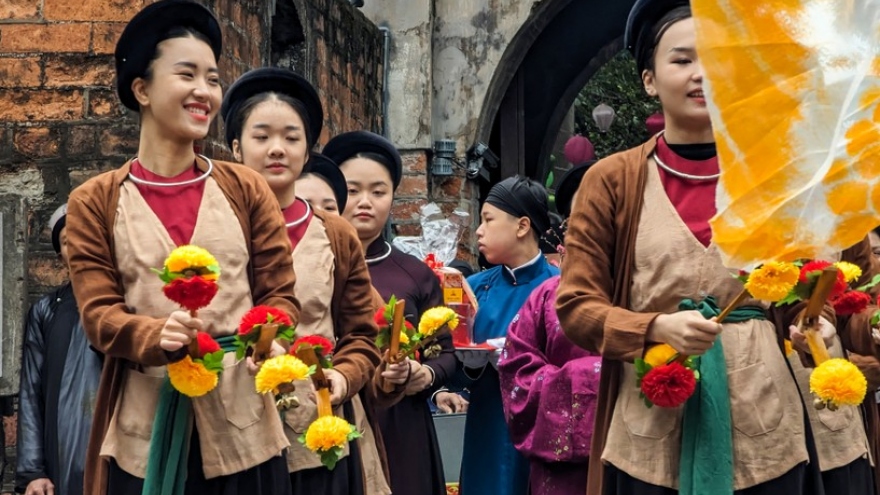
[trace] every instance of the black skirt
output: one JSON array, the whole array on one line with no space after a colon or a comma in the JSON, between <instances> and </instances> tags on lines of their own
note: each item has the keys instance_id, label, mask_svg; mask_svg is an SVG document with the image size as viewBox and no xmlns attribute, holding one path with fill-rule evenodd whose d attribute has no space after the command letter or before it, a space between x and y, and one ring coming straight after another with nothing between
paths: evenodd
<instances>
[{"instance_id":1,"label":"black skirt","mask_svg":"<svg viewBox=\"0 0 880 495\"><path fill-rule=\"evenodd\" d=\"M634 478L610 464L605 466L603 495L678 495L678 490L649 484ZM788 472L777 478L758 485L734 492L735 495L766 495L799 494L808 493L805 489L807 484L808 472L806 463L801 463ZM838 492L828 492L836 495Z\"/></svg>"},{"instance_id":2,"label":"black skirt","mask_svg":"<svg viewBox=\"0 0 880 495\"><path fill-rule=\"evenodd\" d=\"M873 468L868 460L863 458L859 458L847 465L834 469L828 471L822 472L822 477L826 495L875 495L875 486L873 476Z\"/></svg>"},{"instance_id":3,"label":"black skirt","mask_svg":"<svg viewBox=\"0 0 880 495\"><path fill-rule=\"evenodd\" d=\"M241 472L206 480L203 473L200 445L197 432L194 427L189 450L185 494L248 495L290 495L291 489L285 454L276 456L261 464ZM108 477L108 495L134 495L142 493L144 480L124 471L111 459Z\"/></svg>"},{"instance_id":4,"label":"black skirt","mask_svg":"<svg viewBox=\"0 0 880 495\"><path fill-rule=\"evenodd\" d=\"M339 461L332 471L322 466L315 468L290 473L290 481L293 495L364 495L364 480L362 468L362 462L357 441L351 441L349 445L349 455ZM343 414L345 419L352 423L354 422L354 411L350 401L343 404Z\"/></svg>"}]
</instances>

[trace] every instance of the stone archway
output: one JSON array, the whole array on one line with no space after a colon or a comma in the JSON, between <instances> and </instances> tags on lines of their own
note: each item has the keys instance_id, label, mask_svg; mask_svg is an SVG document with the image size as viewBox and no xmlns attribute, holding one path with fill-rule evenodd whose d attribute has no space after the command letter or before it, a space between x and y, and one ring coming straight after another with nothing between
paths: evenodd
<instances>
[{"instance_id":1,"label":"stone archway","mask_svg":"<svg viewBox=\"0 0 880 495\"><path fill-rule=\"evenodd\" d=\"M270 47L270 62L272 66L285 68L308 76L307 71L309 67L307 56L307 50L308 46L306 33L300 18L300 9L296 4L295 0L278 0L274 3L275 9L272 17Z\"/></svg>"},{"instance_id":2,"label":"stone archway","mask_svg":"<svg viewBox=\"0 0 880 495\"><path fill-rule=\"evenodd\" d=\"M484 196L491 184L502 178L518 174L540 179L544 176L549 165L547 159L560 124L579 91L594 73L623 47L622 38L628 13L634 0L609 1L603 0L574 1L568 0L553 0L542 4L532 12L506 50L494 75L479 118L474 142L485 142L500 157L500 166L491 172L491 182L480 186Z\"/></svg>"}]
</instances>

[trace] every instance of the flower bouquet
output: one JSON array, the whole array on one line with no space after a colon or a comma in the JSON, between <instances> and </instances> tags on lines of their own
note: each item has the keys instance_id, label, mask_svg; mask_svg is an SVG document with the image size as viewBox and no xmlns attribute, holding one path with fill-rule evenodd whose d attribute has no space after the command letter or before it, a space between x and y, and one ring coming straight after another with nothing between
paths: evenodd
<instances>
[{"instance_id":1,"label":"flower bouquet","mask_svg":"<svg viewBox=\"0 0 880 495\"><path fill-rule=\"evenodd\" d=\"M330 357L333 347L330 341L319 336L312 336L298 339L292 347L302 361L310 365L315 371L312 377L316 392L317 419L311 423L305 432L297 440L310 450L320 456L322 464L330 470L334 469L347 443L362 436L355 426L343 418L338 417L333 414L329 388L330 384L323 371L330 368Z\"/></svg>"},{"instance_id":2,"label":"flower bouquet","mask_svg":"<svg viewBox=\"0 0 880 495\"><path fill-rule=\"evenodd\" d=\"M153 269L164 283L163 292L166 297L189 311L193 317L197 317L198 310L209 305L218 290L217 280L220 274L220 268L215 258L205 249L192 245L184 245L174 249L166 259L162 270ZM224 354L219 345L210 335L204 332L199 332L196 338L190 342L187 355L181 360L168 364L167 368L172 386L179 392L190 397L196 397L206 394L215 388L218 382L218 375L223 370L222 360Z\"/></svg>"},{"instance_id":3,"label":"flower bouquet","mask_svg":"<svg viewBox=\"0 0 880 495\"><path fill-rule=\"evenodd\" d=\"M644 358L635 360L635 367L637 378L637 385L640 389L640 395L649 409L655 405L666 408L675 408L684 403L694 392L699 376L699 372L692 357L687 357L681 360L678 352L667 344L659 344L651 347L645 354Z\"/></svg>"},{"instance_id":4,"label":"flower bouquet","mask_svg":"<svg viewBox=\"0 0 880 495\"><path fill-rule=\"evenodd\" d=\"M830 357L822 337L816 329L819 316L826 300L830 300L837 314L843 316L863 312L872 299L865 291L880 282L880 275L861 287L852 286L863 274L859 266L846 262L831 263L823 260L766 263L751 273L741 272L738 278L745 283L744 288L756 298L776 302L778 306L807 300L807 307L799 322L816 365L810 377L810 389L815 396L814 405L817 409L828 408L834 411L842 405L859 405L867 392L867 381L855 365L845 359Z\"/></svg>"},{"instance_id":5,"label":"flower bouquet","mask_svg":"<svg viewBox=\"0 0 880 495\"><path fill-rule=\"evenodd\" d=\"M441 329L445 327L454 328L458 325L458 316L456 312L446 306L440 306L429 309L422 314L417 329L403 319L404 303L392 296L385 308L380 308L375 315L375 320L379 328L379 332L376 343L379 348L389 348L389 362L394 363L398 362L409 356L413 356L421 348L433 342ZM440 351L429 348L426 352L426 357L430 357L432 353ZM395 333L392 328L400 329Z\"/></svg>"}]
</instances>

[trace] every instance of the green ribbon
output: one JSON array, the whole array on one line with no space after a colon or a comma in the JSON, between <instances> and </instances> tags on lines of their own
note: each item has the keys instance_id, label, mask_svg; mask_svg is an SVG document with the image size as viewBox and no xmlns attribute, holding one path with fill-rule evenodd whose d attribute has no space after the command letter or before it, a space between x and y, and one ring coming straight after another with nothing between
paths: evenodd
<instances>
[{"instance_id":1,"label":"green ribbon","mask_svg":"<svg viewBox=\"0 0 880 495\"><path fill-rule=\"evenodd\" d=\"M151 435L150 446L146 474L141 495L183 495L187 474L187 462L189 450L189 444L192 434L192 425L190 418L193 400L174 389L167 375L161 387ZM235 336L225 336L216 339L224 352L235 352Z\"/></svg>"},{"instance_id":2,"label":"green ribbon","mask_svg":"<svg viewBox=\"0 0 880 495\"><path fill-rule=\"evenodd\" d=\"M700 379L693 394L685 404L680 458L679 495L702 495L706 494L721 495L734 493L732 426L726 364L723 352L722 341L719 335L714 345L702 356L693 358L696 368L700 373ZM684 299L679 306L680 311L696 310L708 319L719 315L721 311L714 297L709 296L698 303L691 299ZM755 319L766 320L764 308L753 306L735 308L722 323L737 323Z\"/></svg>"}]
</instances>

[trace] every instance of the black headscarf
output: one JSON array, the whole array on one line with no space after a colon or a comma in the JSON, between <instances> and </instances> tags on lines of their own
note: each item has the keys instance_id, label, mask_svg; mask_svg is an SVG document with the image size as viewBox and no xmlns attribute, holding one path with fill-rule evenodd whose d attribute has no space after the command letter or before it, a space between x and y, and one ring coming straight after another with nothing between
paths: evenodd
<instances>
[{"instance_id":1,"label":"black headscarf","mask_svg":"<svg viewBox=\"0 0 880 495\"><path fill-rule=\"evenodd\" d=\"M548 196L544 187L536 181L526 178L517 176L502 180L491 188L485 202L502 210L518 218L527 216L530 220L532 229L537 235L538 240L552 227L549 216Z\"/></svg>"},{"instance_id":2,"label":"black headscarf","mask_svg":"<svg viewBox=\"0 0 880 495\"><path fill-rule=\"evenodd\" d=\"M117 91L123 105L132 110L139 111L139 104L131 88L132 83L136 78L145 76L150 64L155 57L158 44L168 38L169 31L175 28L184 28L191 29L205 36L208 40L216 61L220 57L222 45L222 36L219 24L213 14L201 4L188 0L161 0L145 7L129 21L116 44L115 53L115 65L117 77Z\"/></svg>"},{"instance_id":3,"label":"black headscarf","mask_svg":"<svg viewBox=\"0 0 880 495\"><path fill-rule=\"evenodd\" d=\"M637 63L638 73L641 74L646 69L650 56L658 41L657 36L666 29L662 26L656 26L657 22L670 11L678 7L689 6L689 0L637 0L633 6L628 17L625 32L625 46L633 55Z\"/></svg>"},{"instance_id":4,"label":"black headscarf","mask_svg":"<svg viewBox=\"0 0 880 495\"><path fill-rule=\"evenodd\" d=\"M327 157L318 153L311 153L307 166L309 173L317 176L326 182L332 188L340 214L345 211L348 195L348 191L346 181L344 176L336 163Z\"/></svg>"},{"instance_id":5,"label":"black headscarf","mask_svg":"<svg viewBox=\"0 0 880 495\"><path fill-rule=\"evenodd\" d=\"M402 163L401 156L392 142L380 135L367 131L360 130L340 134L331 139L322 149L322 153L340 166L349 159L363 153L375 154L380 159L379 163L388 170L395 190L401 181L402 171Z\"/></svg>"}]
</instances>

